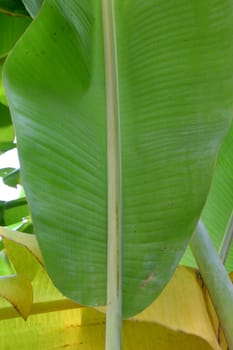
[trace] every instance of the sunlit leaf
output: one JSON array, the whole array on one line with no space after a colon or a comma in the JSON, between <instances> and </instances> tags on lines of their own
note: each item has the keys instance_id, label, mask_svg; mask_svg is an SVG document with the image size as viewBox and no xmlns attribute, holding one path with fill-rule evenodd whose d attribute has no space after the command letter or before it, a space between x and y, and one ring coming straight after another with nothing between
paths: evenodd
<instances>
[{"instance_id":1,"label":"sunlit leaf","mask_svg":"<svg viewBox=\"0 0 233 350\"><path fill-rule=\"evenodd\" d=\"M38 245L37 241L34 235L30 235L23 233L0 228L0 234L3 239L7 254L17 273L31 281L33 292L33 305L31 310L31 314L55 311L80 307L77 304L67 299L56 289L43 266L43 260ZM16 317L17 313L9 306L0 304L0 319ZM5 309L1 313L1 306Z\"/></svg>"},{"instance_id":2,"label":"sunlit leaf","mask_svg":"<svg viewBox=\"0 0 233 350\"><path fill-rule=\"evenodd\" d=\"M8 249L8 253L11 257L13 262L15 258L16 259L15 266L19 265L21 259L18 258L17 254L14 254L14 250L19 249L23 251L26 249L26 251L28 250L31 254L30 258L33 258L33 256L42 264L43 264L43 260L41 254L36 238L34 235L29 235L21 232L13 231L4 228L0 228L0 236L7 242L5 243L9 245ZM26 263L27 262L23 261L21 263L22 267L22 271L18 272L22 272L25 267L26 269ZM13 250L10 249L11 245L15 246L14 247ZM29 263L29 268L33 264Z\"/></svg>"},{"instance_id":3,"label":"sunlit leaf","mask_svg":"<svg viewBox=\"0 0 233 350\"><path fill-rule=\"evenodd\" d=\"M185 350L190 349L197 350L227 350L225 342L218 343L219 328L216 333L212 325L213 320L209 315L209 308L205 303L205 295L203 294L202 283L198 277L195 270L178 268L174 276L157 300L142 313L123 323L123 349L152 350L156 349L167 350ZM1 320L0 341L0 347L12 350L18 347L23 350L33 347L34 350L49 350L53 348L79 349L87 350L91 349L104 350L105 328L105 315L90 308L77 308L72 309L67 305L68 309L46 313L37 313L30 316L26 323L21 318L5 319Z\"/></svg>"},{"instance_id":4,"label":"sunlit leaf","mask_svg":"<svg viewBox=\"0 0 233 350\"><path fill-rule=\"evenodd\" d=\"M27 318L31 310L32 302L32 289L31 284L29 280L23 276L15 275L9 276L0 276L0 296L4 298L9 301L21 316L25 319Z\"/></svg>"},{"instance_id":5,"label":"sunlit leaf","mask_svg":"<svg viewBox=\"0 0 233 350\"><path fill-rule=\"evenodd\" d=\"M3 244L1 239L0 244L0 250L1 248L0 255L0 276L4 276L11 275L14 273L14 270L13 270L8 258L3 248Z\"/></svg>"}]
</instances>

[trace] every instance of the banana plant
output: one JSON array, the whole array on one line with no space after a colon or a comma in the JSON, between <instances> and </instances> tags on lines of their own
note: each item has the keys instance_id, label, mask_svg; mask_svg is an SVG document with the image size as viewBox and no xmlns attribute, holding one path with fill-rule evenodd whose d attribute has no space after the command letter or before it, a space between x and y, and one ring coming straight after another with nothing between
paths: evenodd
<instances>
[{"instance_id":1,"label":"banana plant","mask_svg":"<svg viewBox=\"0 0 233 350\"><path fill-rule=\"evenodd\" d=\"M9 55L4 66L4 84L16 132L23 182L32 215L33 225L48 273L59 290L67 297L81 304L91 306L107 305L106 349L119 350L121 346L121 321L138 313L153 302L171 278L185 251L198 222L208 194L219 148L230 126L233 102L233 67L233 9L231 0L207 2L181 0L177 3L160 1L84 0L45 0L37 14L41 2L33 1L29 11L35 18ZM230 335L228 342L233 345Z\"/></svg>"}]
</instances>

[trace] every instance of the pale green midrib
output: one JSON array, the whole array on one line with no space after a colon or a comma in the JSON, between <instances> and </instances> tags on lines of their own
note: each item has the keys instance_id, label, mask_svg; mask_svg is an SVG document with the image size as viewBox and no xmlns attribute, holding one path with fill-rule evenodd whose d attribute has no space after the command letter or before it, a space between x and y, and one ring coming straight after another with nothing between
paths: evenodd
<instances>
[{"instance_id":1,"label":"pale green midrib","mask_svg":"<svg viewBox=\"0 0 233 350\"><path fill-rule=\"evenodd\" d=\"M223 239L222 240L221 245L219 250L219 254L221 261L225 264L230 248L232 243L233 237L233 210L232 212L226 228Z\"/></svg>"},{"instance_id":2,"label":"pale green midrib","mask_svg":"<svg viewBox=\"0 0 233 350\"><path fill-rule=\"evenodd\" d=\"M117 52L114 9L114 0L102 0L103 27L104 41L105 65L106 99L107 131L107 153L108 183L108 242L107 265L107 306L106 341L105 350L121 350L122 301L121 274L121 220L121 176L120 145L120 120L119 109L118 86L118 71Z\"/></svg>"},{"instance_id":3,"label":"pale green midrib","mask_svg":"<svg viewBox=\"0 0 233 350\"><path fill-rule=\"evenodd\" d=\"M229 349L233 350L233 324L232 320L233 310L233 287L227 272L224 267L214 247L207 231L202 221L200 220L190 242L190 246L202 276L210 295L219 319L229 347Z\"/></svg>"}]
</instances>

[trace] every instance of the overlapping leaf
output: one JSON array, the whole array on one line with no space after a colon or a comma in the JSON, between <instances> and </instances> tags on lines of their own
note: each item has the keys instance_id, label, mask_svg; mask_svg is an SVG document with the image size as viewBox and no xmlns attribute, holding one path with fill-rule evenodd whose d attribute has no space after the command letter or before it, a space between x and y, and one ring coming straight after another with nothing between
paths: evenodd
<instances>
[{"instance_id":1,"label":"overlapping leaf","mask_svg":"<svg viewBox=\"0 0 233 350\"><path fill-rule=\"evenodd\" d=\"M2 300L0 300L0 317L1 321L0 336L0 344L2 348L14 349L16 348L27 349L32 346L36 349L51 349L51 346L65 346L74 349L79 345L86 349L93 347L97 350L102 350L104 346L105 315L92 309L82 308L66 299L56 290L41 265L42 259L35 236L1 229L0 233L4 239L8 254L12 258L19 275L14 277L1 278L1 296L5 296L20 312L26 318L31 308L30 316L26 323L17 316L17 311ZM160 296L153 304L142 313L123 323L123 348L137 347L137 349L146 349L150 350L158 346L163 350L172 348L181 350L189 348L207 350L226 350L227 348L217 317L202 281L195 270L180 267ZM30 292L30 279L34 294L34 300L33 305L23 283L27 283ZM9 338L9 329L12 333ZM40 336L38 341L38 331Z\"/></svg>"},{"instance_id":2,"label":"overlapping leaf","mask_svg":"<svg viewBox=\"0 0 233 350\"><path fill-rule=\"evenodd\" d=\"M4 276L0 277L0 296L4 298L9 301L25 320L27 318L31 310L33 293L32 295L32 288L31 284L29 280L23 276L17 275L10 276ZM1 320L1 315L0 318Z\"/></svg>"},{"instance_id":3,"label":"overlapping leaf","mask_svg":"<svg viewBox=\"0 0 233 350\"><path fill-rule=\"evenodd\" d=\"M233 155L233 128L232 125L221 147L215 169L213 179L207 201L202 214L202 219L206 227L217 250L219 250L229 223L233 210ZM226 266L229 272L233 270L233 244L231 244L228 257L226 262ZM195 266L195 262L189 249L181 262L190 266Z\"/></svg>"},{"instance_id":4,"label":"overlapping leaf","mask_svg":"<svg viewBox=\"0 0 233 350\"><path fill-rule=\"evenodd\" d=\"M210 192L202 215L203 221L211 235L216 247L219 249L227 228L230 219L233 212L233 139L233 126L232 126L221 148ZM233 271L233 242L227 259L226 264L228 271Z\"/></svg>"},{"instance_id":5,"label":"overlapping leaf","mask_svg":"<svg viewBox=\"0 0 233 350\"><path fill-rule=\"evenodd\" d=\"M22 0L22 1L24 4L26 8L32 17L34 18L37 14L42 4L43 0Z\"/></svg>"},{"instance_id":6,"label":"overlapping leaf","mask_svg":"<svg viewBox=\"0 0 233 350\"><path fill-rule=\"evenodd\" d=\"M1 320L14 317L18 317L17 311L25 318L30 314L57 311L66 309L79 307L78 305L68 300L55 288L43 266L43 261L35 236L15 231L13 231L2 228L0 230L0 234L3 239L5 248L8 256L17 274L16 276L2 276L0 296L5 298L14 306L16 306L16 310L2 299L0 301L0 318ZM32 301L32 294L33 296L33 304Z\"/></svg>"},{"instance_id":7,"label":"overlapping leaf","mask_svg":"<svg viewBox=\"0 0 233 350\"><path fill-rule=\"evenodd\" d=\"M15 43L20 37L23 33L30 23L31 21L30 17L18 17L10 16L0 12L0 19L1 33L0 44L0 57L5 57L8 53L13 47Z\"/></svg>"}]
</instances>

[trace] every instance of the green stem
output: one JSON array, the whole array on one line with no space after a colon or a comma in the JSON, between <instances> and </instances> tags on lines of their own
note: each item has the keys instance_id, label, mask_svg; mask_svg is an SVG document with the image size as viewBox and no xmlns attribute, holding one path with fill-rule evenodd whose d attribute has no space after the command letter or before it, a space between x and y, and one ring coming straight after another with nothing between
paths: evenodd
<instances>
[{"instance_id":1,"label":"green stem","mask_svg":"<svg viewBox=\"0 0 233 350\"><path fill-rule=\"evenodd\" d=\"M233 236L233 211L232 213L228 223L225 233L223 238L219 252L220 259L222 260L223 264L225 264L226 259L228 255L230 247L232 242Z\"/></svg>"},{"instance_id":2,"label":"green stem","mask_svg":"<svg viewBox=\"0 0 233 350\"><path fill-rule=\"evenodd\" d=\"M200 270L201 274L210 294L213 303L217 313L223 330L230 350L233 350L233 286L225 269L210 239L207 231L203 223L200 221L190 243L191 248Z\"/></svg>"},{"instance_id":3,"label":"green stem","mask_svg":"<svg viewBox=\"0 0 233 350\"><path fill-rule=\"evenodd\" d=\"M114 11L113 0L102 0L103 22L105 60L106 103L107 123L108 163L108 246L107 269L107 304L106 327L106 341L105 350L121 350L122 321L122 298L121 275L121 212L121 173L119 125L118 81L116 45Z\"/></svg>"}]
</instances>

